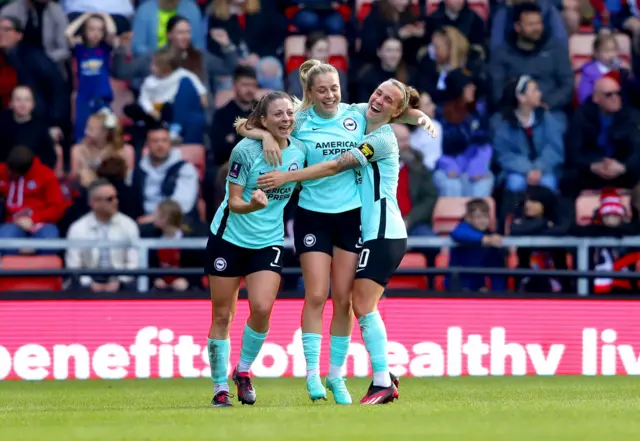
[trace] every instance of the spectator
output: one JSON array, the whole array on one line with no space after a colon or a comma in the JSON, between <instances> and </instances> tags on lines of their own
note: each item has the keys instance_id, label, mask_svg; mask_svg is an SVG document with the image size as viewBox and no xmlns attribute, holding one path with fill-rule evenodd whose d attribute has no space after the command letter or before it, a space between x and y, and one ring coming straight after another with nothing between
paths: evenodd
<instances>
[{"instance_id":1,"label":"spectator","mask_svg":"<svg viewBox=\"0 0 640 441\"><path fill-rule=\"evenodd\" d=\"M194 230L183 222L183 215L179 204L171 200L164 200L158 206L154 224L158 232L158 237L165 239L180 239L190 237L201 237L206 236L206 232ZM175 248L177 249L159 249L155 252L150 252L150 266L154 268L198 268L202 266L203 256L203 250ZM178 277L174 276L156 277L153 283L155 289L171 291L184 291L191 287L201 287L201 276Z\"/></svg>"},{"instance_id":2,"label":"spectator","mask_svg":"<svg viewBox=\"0 0 640 441\"><path fill-rule=\"evenodd\" d=\"M573 210L564 210L555 193L548 188L540 185L528 185L523 203L519 206L510 225L510 235L515 236L561 236L566 235L572 223ZM518 248L517 252L519 268L537 270L566 269L566 249L542 249ZM541 293L562 292L562 285L560 281L546 276L536 277L523 277L519 283L519 291Z\"/></svg>"},{"instance_id":3,"label":"spectator","mask_svg":"<svg viewBox=\"0 0 640 441\"><path fill-rule=\"evenodd\" d=\"M53 169L56 167L57 157L53 141L49 133L48 126L42 116L33 116L34 98L31 89L25 86L18 86L12 92L10 106L10 110L5 110L0 113L0 134L0 162L6 162L8 154L12 146L21 145L28 147L43 164Z\"/></svg>"},{"instance_id":4,"label":"spectator","mask_svg":"<svg viewBox=\"0 0 640 441\"><path fill-rule=\"evenodd\" d=\"M377 89L378 85L389 79L394 78L406 84L412 83L412 76L410 71L403 59L402 53L403 49L401 41L394 37L388 37L381 41L377 52L378 58L377 64L365 66L359 73L358 84L358 92L357 101L362 102L368 102L370 96L372 91Z\"/></svg>"},{"instance_id":5,"label":"spectator","mask_svg":"<svg viewBox=\"0 0 640 441\"><path fill-rule=\"evenodd\" d=\"M475 94L476 87L473 82L470 72L464 69L455 69L448 74L446 80L446 89L451 97L443 107L441 119L443 138L443 153L438 162L437 169L434 174L434 179L441 196L452 197L482 197L491 196L494 180L490 170L492 151L488 134L488 121L483 109L483 104L476 101Z\"/></svg>"},{"instance_id":6,"label":"spectator","mask_svg":"<svg viewBox=\"0 0 640 441\"><path fill-rule=\"evenodd\" d=\"M490 47L491 51L495 50L511 39L514 24L519 21L519 14L518 9L519 5L526 3L533 5L540 4L539 9L543 22L543 26L548 36L559 44L563 45L566 51L568 44L568 37L566 28L559 11L553 4L553 0L507 0L506 4L499 8L494 14L491 26Z\"/></svg>"},{"instance_id":7,"label":"spectator","mask_svg":"<svg viewBox=\"0 0 640 441\"><path fill-rule=\"evenodd\" d=\"M257 78L259 87L273 91L284 91L284 82L283 78L284 74L282 66L277 58L273 57L263 57L258 63L256 67Z\"/></svg>"},{"instance_id":8,"label":"spectator","mask_svg":"<svg viewBox=\"0 0 640 441\"><path fill-rule=\"evenodd\" d=\"M451 233L451 239L462 246L451 248L451 255L449 264L450 268L500 268L504 266L504 258L501 250L502 236L492 233L490 229L490 206L484 199L473 199L466 203L466 213L464 218ZM487 290L484 274L460 275L460 288L464 291L470 291L474 292ZM491 291L502 291L506 288L503 277L491 277ZM446 281L447 287L452 288L448 277Z\"/></svg>"},{"instance_id":9,"label":"spectator","mask_svg":"<svg viewBox=\"0 0 640 441\"><path fill-rule=\"evenodd\" d=\"M328 63L330 52L329 39L325 34L319 33L313 33L306 36L305 45L305 55L307 59L316 59L324 63ZM297 69L289 73L287 81L288 87L287 91L290 95L302 99L302 86L299 79L299 73ZM341 89L341 98L343 102L349 102L348 95L348 86L346 73L338 69L339 78Z\"/></svg>"},{"instance_id":10,"label":"spectator","mask_svg":"<svg viewBox=\"0 0 640 441\"><path fill-rule=\"evenodd\" d=\"M483 19L474 11L470 8L467 0L444 0L438 4L438 8L430 15L430 19L436 28L441 28L447 26L455 27L459 32L465 36L471 46L476 46L484 53L485 42L484 25Z\"/></svg>"},{"instance_id":11,"label":"spectator","mask_svg":"<svg viewBox=\"0 0 640 441\"><path fill-rule=\"evenodd\" d=\"M58 238L58 229L55 225L62 217L68 205L64 201L59 182L53 170L43 165L27 146L16 146L10 151L6 163L0 164L0 196L4 199L5 221L0 227L0 239L22 238L31 237L42 239Z\"/></svg>"},{"instance_id":12,"label":"spectator","mask_svg":"<svg viewBox=\"0 0 640 441\"><path fill-rule=\"evenodd\" d=\"M35 98L35 108L34 115L44 117L57 138L62 132L59 127L65 124L69 119L68 105L69 101L61 71L55 63L49 59L41 49L35 48L23 42L23 29L19 20L13 17L2 17L0 21L0 73L0 97L5 108L9 102L12 90L18 85L25 85L31 89Z\"/></svg>"},{"instance_id":13,"label":"spectator","mask_svg":"<svg viewBox=\"0 0 640 441\"><path fill-rule=\"evenodd\" d=\"M171 199L178 203L186 217L185 222L190 225L196 225L198 221L196 206L199 186L198 172L192 164L183 160L179 150L171 146L168 129L162 126L149 128L147 139L148 154L141 159L133 174L132 189L143 203L144 215L137 220L141 227L141 236L146 237L154 234L155 230L153 223L156 219L156 211L159 203L166 199Z\"/></svg>"},{"instance_id":14,"label":"spectator","mask_svg":"<svg viewBox=\"0 0 640 441\"><path fill-rule=\"evenodd\" d=\"M636 2L632 1L604 1L603 9L610 21L611 26L623 32L631 35L633 43L633 50L637 53L640 48L640 11ZM593 3L598 3L597 1L593 1Z\"/></svg>"},{"instance_id":15,"label":"spectator","mask_svg":"<svg viewBox=\"0 0 640 441\"><path fill-rule=\"evenodd\" d=\"M566 184L565 194L576 197L583 189L598 189L609 187L631 189L637 185L639 179L640 161L640 119L637 111L622 102L620 86L616 81L608 77L603 77L596 82L592 100L584 103L576 111L572 122L571 135L567 141L567 166L565 170Z\"/></svg>"},{"instance_id":16,"label":"spectator","mask_svg":"<svg viewBox=\"0 0 640 441\"><path fill-rule=\"evenodd\" d=\"M438 161L442 155L442 126L440 122L435 119L436 108L429 94L423 92L420 96L420 110L432 119L436 129L436 135L434 138L427 132L418 127L415 128L410 137L410 144L411 148L422 153L424 164L430 171L434 170Z\"/></svg>"},{"instance_id":17,"label":"spectator","mask_svg":"<svg viewBox=\"0 0 640 441\"><path fill-rule=\"evenodd\" d=\"M131 44L132 51L134 56L143 55L154 52L168 44L167 25L172 17L179 15L190 22L193 37L192 43L195 48L204 49L204 31L202 27L202 17L199 8L193 0L146 0L139 5L133 23L133 38Z\"/></svg>"},{"instance_id":18,"label":"spectator","mask_svg":"<svg viewBox=\"0 0 640 441\"><path fill-rule=\"evenodd\" d=\"M109 14L116 26L117 36L131 31L131 20L135 14L133 3L129 0L101 0L99 3L91 0L63 0L61 2L70 22L74 21L85 13L97 14L104 13Z\"/></svg>"},{"instance_id":19,"label":"spectator","mask_svg":"<svg viewBox=\"0 0 640 441\"><path fill-rule=\"evenodd\" d=\"M215 56L204 50L196 49L192 43L192 33L191 26L188 20L180 16L174 16L167 22L167 45L179 53L180 66L190 71L199 77L208 89L211 103L217 90L216 79L221 76L231 75L238 63L237 53L234 45L230 42L227 33L222 31L218 34L223 53L222 57ZM129 59L127 51L122 45L114 53L112 74L115 78L132 82L131 86L134 91L139 92L144 79L150 75L153 56L152 52Z\"/></svg>"},{"instance_id":20,"label":"spectator","mask_svg":"<svg viewBox=\"0 0 640 441\"><path fill-rule=\"evenodd\" d=\"M134 241L139 240L139 231L136 221L118 211L118 194L116 190L107 180L99 179L92 183L88 190L88 199L91 211L72 224L67 235L67 239L73 241L117 242ZM93 269L134 270L139 268L138 250L136 246L131 246L126 248L105 246L93 248L68 248L65 258L66 267L72 269ZM80 276L80 286L89 288L94 292L117 292L135 280L130 276Z\"/></svg>"},{"instance_id":21,"label":"spectator","mask_svg":"<svg viewBox=\"0 0 640 441\"><path fill-rule=\"evenodd\" d=\"M616 37L608 29L602 29L598 34L593 44L594 59L590 62L582 66L580 81L578 88L578 101L581 104L591 97L594 89L595 82L600 78L605 75L609 76L617 80L622 85L628 86L630 80L630 71L620 66L619 51L618 43Z\"/></svg>"},{"instance_id":22,"label":"spectator","mask_svg":"<svg viewBox=\"0 0 640 441\"><path fill-rule=\"evenodd\" d=\"M174 50L168 46L156 51L152 64L152 74L146 78L142 85L137 106L128 106L127 114L135 120L144 120L151 124L155 121L163 121L174 124L171 130L172 140L177 143L202 144L206 125L206 116L204 110L208 105L207 89L195 74L179 66L179 60Z\"/></svg>"},{"instance_id":23,"label":"spectator","mask_svg":"<svg viewBox=\"0 0 640 441\"><path fill-rule=\"evenodd\" d=\"M522 193L528 185L541 185L553 191L557 191L560 169L564 160L564 145L561 131L555 119L550 113L540 106L541 94L535 81L530 76L523 76L518 79L510 81L505 88L505 105L502 123L498 125L493 145L497 161L505 175L507 192Z\"/></svg>"},{"instance_id":24,"label":"spectator","mask_svg":"<svg viewBox=\"0 0 640 441\"><path fill-rule=\"evenodd\" d=\"M427 92L438 106L443 103L447 96L445 80L449 71L459 68L466 68L471 71L476 85L482 85L482 63L474 62L469 62L469 44L465 37L455 27L447 26L434 32L431 39L430 53L423 56L419 62L416 86L422 92ZM482 93L482 89L476 92Z\"/></svg>"},{"instance_id":25,"label":"spectator","mask_svg":"<svg viewBox=\"0 0 640 441\"><path fill-rule=\"evenodd\" d=\"M422 153L411 148L409 142L409 128L405 125L393 123L392 127L397 139L400 152L400 167L397 194L399 208L404 219L409 236L431 236L435 235L431 227L433 211L437 202L438 192L433 182L432 172L424 166Z\"/></svg>"},{"instance_id":26,"label":"spectator","mask_svg":"<svg viewBox=\"0 0 640 441\"><path fill-rule=\"evenodd\" d=\"M558 121L564 133L566 126L566 116L563 111L571 104L574 91L573 86L574 77L567 48L557 41L544 35L544 28L540 9L537 5L530 3L521 3L513 7L513 15L516 21L514 27L515 34L504 43L493 51L490 63L490 73L493 83L493 97L496 104L500 102L504 84L510 78L528 75L535 79L542 93L544 107L551 111Z\"/></svg>"},{"instance_id":27,"label":"spectator","mask_svg":"<svg viewBox=\"0 0 640 441\"><path fill-rule=\"evenodd\" d=\"M279 11L276 2L264 0L213 0L208 10L208 22L209 32L208 47L209 51L221 57L222 49L215 35L222 30L226 31L231 41L236 47L243 64L247 64L255 68L260 58L267 56L274 56L282 50L283 42L287 35L287 21L283 14Z\"/></svg>"},{"instance_id":28,"label":"spectator","mask_svg":"<svg viewBox=\"0 0 640 441\"><path fill-rule=\"evenodd\" d=\"M69 58L70 54L69 48L65 37L68 21L63 9L57 2L46 0L14 0L2 9L0 16L4 18L15 18L20 24L19 28L23 30L23 42L27 45L43 50L52 61L60 65Z\"/></svg>"},{"instance_id":29,"label":"spectator","mask_svg":"<svg viewBox=\"0 0 640 441\"><path fill-rule=\"evenodd\" d=\"M341 4L346 4L347 2L343 0L289 0L289 4L300 8L293 18L293 24L301 34L307 35L313 32L322 31L329 35L343 35L345 32L345 22L341 14L338 10Z\"/></svg>"},{"instance_id":30,"label":"spectator","mask_svg":"<svg viewBox=\"0 0 640 441\"><path fill-rule=\"evenodd\" d=\"M110 69L111 53L116 31L115 24L108 14L95 14L85 13L70 24L66 32L77 66L77 80L78 84L75 103L75 140L79 141L83 137L89 116L93 112L110 105L113 98L113 94L110 83ZM80 30L80 37L75 36L77 30Z\"/></svg>"},{"instance_id":31,"label":"spectator","mask_svg":"<svg viewBox=\"0 0 640 441\"><path fill-rule=\"evenodd\" d=\"M96 172L104 159L113 156L118 156L125 160L127 175L134 169L135 153L132 146L124 143L122 130L115 115L107 108L103 108L101 111L89 117L84 135L80 143L73 146L71 150L71 169L69 174L70 178L79 181L82 187L88 187L96 178Z\"/></svg>"},{"instance_id":32,"label":"spectator","mask_svg":"<svg viewBox=\"0 0 640 441\"><path fill-rule=\"evenodd\" d=\"M418 51L423 44L426 33L425 22L416 15L410 0L380 0L371 4L371 11L365 19L360 32L361 45L359 53L366 62L375 62L379 43L382 39L392 37L400 39L402 43L404 59L408 64L415 64Z\"/></svg>"}]
</instances>

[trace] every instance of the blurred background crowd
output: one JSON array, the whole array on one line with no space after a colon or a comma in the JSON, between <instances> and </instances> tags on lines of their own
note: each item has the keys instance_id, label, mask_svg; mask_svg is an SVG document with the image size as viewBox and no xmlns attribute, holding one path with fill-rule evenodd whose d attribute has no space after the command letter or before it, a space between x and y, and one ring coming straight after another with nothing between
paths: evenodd
<instances>
[{"instance_id":1,"label":"blurred background crowd","mask_svg":"<svg viewBox=\"0 0 640 441\"><path fill-rule=\"evenodd\" d=\"M437 121L439 135L434 139L419 129L393 125L402 152L398 199L410 236L448 235L466 246L450 250L419 250L420 265L543 268L573 268L573 250L501 250L502 236L560 236L619 237L638 234L640 199L640 84L637 79L640 44L640 9L635 0L199 0L11 0L2 3L0 18L0 191L4 213L0 239L35 237L117 241L142 237L207 237L208 224L223 197L227 162L238 137L232 125L236 117L247 117L254 102L269 90L282 90L301 97L297 68L309 57L333 64L340 72L343 102L366 102L378 84L392 77L418 88L423 111ZM138 268L137 249L97 248L59 252L68 268ZM481 276L462 278L463 290L574 291L571 282L532 278L503 280ZM597 249L591 257L593 269L635 270L637 259L632 249ZM201 267L197 250L160 250L150 256L155 267ZM96 291L116 291L133 282L131 278L80 278L81 285ZM202 286L202 278L160 277L153 281L154 288L180 290ZM596 280L592 288L600 292L635 289L630 284L611 280ZM2 249L3 259L48 252L25 249ZM430 287L445 290L448 280L436 276ZM291 201L287 216L292 219L296 200ZM290 288L298 287L299 280L287 280ZM292 252L285 264L296 265Z\"/></svg>"}]
</instances>

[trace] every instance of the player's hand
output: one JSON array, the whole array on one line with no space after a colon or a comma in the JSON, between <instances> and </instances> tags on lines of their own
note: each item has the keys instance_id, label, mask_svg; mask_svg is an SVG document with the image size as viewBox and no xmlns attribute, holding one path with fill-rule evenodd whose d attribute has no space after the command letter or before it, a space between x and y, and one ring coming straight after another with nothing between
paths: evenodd
<instances>
[{"instance_id":1,"label":"player's hand","mask_svg":"<svg viewBox=\"0 0 640 441\"><path fill-rule=\"evenodd\" d=\"M266 191L279 187L287 183L285 173L278 171L273 171L265 174L259 177L257 183L260 188Z\"/></svg>"},{"instance_id":2,"label":"player's hand","mask_svg":"<svg viewBox=\"0 0 640 441\"><path fill-rule=\"evenodd\" d=\"M432 120L428 116L424 115L418 119L418 125L422 126L424 130L428 132L431 137L435 138L437 134L436 126L435 125Z\"/></svg>"},{"instance_id":3,"label":"player's hand","mask_svg":"<svg viewBox=\"0 0 640 441\"><path fill-rule=\"evenodd\" d=\"M262 142L264 160L273 167L277 167L282 165L282 152L278 143L273 136L265 136Z\"/></svg>"},{"instance_id":4,"label":"player's hand","mask_svg":"<svg viewBox=\"0 0 640 441\"><path fill-rule=\"evenodd\" d=\"M266 195L262 190L258 189L253 192L251 198L250 205L256 208L257 210L262 209L266 207L268 203L268 199Z\"/></svg>"}]
</instances>

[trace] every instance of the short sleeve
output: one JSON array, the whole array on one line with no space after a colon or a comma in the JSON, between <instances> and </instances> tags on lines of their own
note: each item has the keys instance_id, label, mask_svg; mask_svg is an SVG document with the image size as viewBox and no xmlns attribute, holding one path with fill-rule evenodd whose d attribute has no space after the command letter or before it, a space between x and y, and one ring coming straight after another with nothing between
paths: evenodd
<instances>
[{"instance_id":1,"label":"short sleeve","mask_svg":"<svg viewBox=\"0 0 640 441\"><path fill-rule=\"evenodd\" d=\"M292 131L292 135L295 136L302 127L302 126L307 119L308 117L308 110L303 110L296 113L294 118L294 125Z\"/></svg>"},{"instance_id":2,"label":"short sleeve","mask_svg":"<svg viewBox=\"0 0 640 441\"><path fill-rule=\"evenodd\" d=\"M249 178L252 161L246 149L242 146L236 146L232 151L229 161L229 164L227 180L232 183L245 187Z\"/></svg>"},{"instance_id":3,"label":"short sleeve","mask_svg":"<svg viewBox=\"0 0 640 441\"><path fill-rule=\"evenodd\" d=\"M378 161L398 154L398 148L397 141L393 132L387 125L382 128L366 136L358 147L353 148L350 152L356 157L361 166L365 166L369 163Z\"/></svg>"},{"instance_id":4,"label":"short sleeve","mask_svg":"<svg viewBox=\"0 0 640 441\"><path fill-rule=\"evenodd\" d=\"M308 149L305 143L302 141L294 137L290 137L292 145L299 149L303 153L305 157L308 155Z\"/></svg>"}]
</instances>

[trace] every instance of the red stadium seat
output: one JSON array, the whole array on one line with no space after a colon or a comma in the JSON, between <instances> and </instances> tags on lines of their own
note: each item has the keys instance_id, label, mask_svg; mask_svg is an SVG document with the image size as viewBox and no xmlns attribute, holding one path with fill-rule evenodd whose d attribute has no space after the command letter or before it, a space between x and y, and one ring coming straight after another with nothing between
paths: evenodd
<instances>
[{"instance_id":1,"label":"red stadium seat","mask_svg":"<svg viewBox=\"0 0 640 441\"><path fill-rule=\"evenodd\" d=\"M576 222L580 225L589 225L592 221L595 210L597 210L600 205L600 198L599 194L583 194L576 200ZM622 195L621 198L627 212L627 219L630 220L631 216L631 204L629 195Z\"/></svg>"},{"instance_id":2,"label":"red stadium seat","mask_svg":"<svg viewBox=\"0 0 640 441\"><path fill-rule=\"evenodd\" d=\"M435 264L436 268L448 268L450 259L449 248L445 246L441 251L436 257ZM446 291L445 282L445 276L436 276L434 279L434 286L437 291Z\"/></svg>"},{"instance_id":3,"label":"red stadium seat","mask_svg":"<svg viewBox=\"0 0 640 441\"><path fill-rule=\"evenodd\" d=\"M575 34L569 38L569 49L573 70L579 70L583 65L591 60L593 55L593 43L595 39L595 34ZM631 62L631 39L625 34L618 33L616 36L620 51L620 57L624 66L629 66Z\"/></svg>"},{"instance_id":4,"label":"red stadium seat","mask_svg":"<svg viewBox=\"0 0 640 441\"><path fill-rule=\"evenodd\" d=\"M203 145L197 144L186 144L178 147L184 160L189 162L195 166L198 171L200 179L201 181L204 177L205 172L206 156L205 149Z\"/></svg>"},{"instance_id":5,"label":"red stadium seat","mask_svg":"<svg viewBox=\"0 0 640 441\"><path fill-rule=\"evenodd\" d=\"M306 55L305 47L306 37L297 35L288 37L285 41L285 71L286 75L299 68L302 63L306 60ZM330 54L328 62L338 69L346 72L348 67L348 41L342 36L329 36L329 52Z\"/></svg>"},{"instance_id":6,"label":"red stadium seat","mask_svg":"<svg viewBox=\"0 0 640 441\"><path fill-rule=\"evenodd\" d=\"M0 278L0 291L62 291L62 277L33 277L25 276L23 277L4 277ZM62 260L57 256L30 256L5 256L1 258L0 263L3 269L58 269L63 267Z\"/></svg>"},{"instance_id":7,"label":"red stadium seat","mask_svg":"<svg viewBox=\"0 0 640 441\"><path fill-rule=\"evenodd\" d=\"M465 215L466 203L472 198L462 198L440 197L437 202L433 215L433 231L439 234L450 234ZM484 199L490 204L491 228L495 228L495 203L492 198L488 197Z\"/></svg>"},{"instance_id":8,"label":"red stadium seat","mask_svg":"<svg viewBox=\"0 0 640 441\"><path fill-rule=\"evenodd\" d=\"M428 286L427 277L423 276L396 275L391 278L387 288L402 289L411 289L426 290ZM410 269L419 268L427 268L427 262L425 256L419 253L407 253L403 258L399 268L412 268Z\"/></svg>"}]
</instances>

